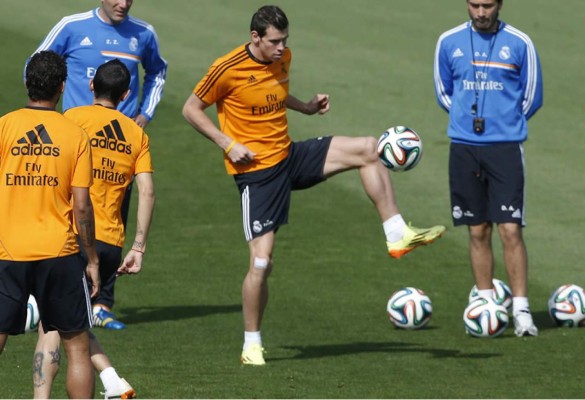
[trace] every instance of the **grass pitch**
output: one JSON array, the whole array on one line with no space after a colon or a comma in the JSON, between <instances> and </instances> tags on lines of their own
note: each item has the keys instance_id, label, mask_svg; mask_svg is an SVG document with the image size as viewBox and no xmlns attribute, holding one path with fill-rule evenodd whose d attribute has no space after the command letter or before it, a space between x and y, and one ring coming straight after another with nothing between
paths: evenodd
<instances>
[{"instance_id":1,"label":"grass pitch","mask_svg":"<svg viewBox=\"0 0 585 400\"><path fill-rule=\"evenodd\" d=\"M415 225L443 224L450 227L442 239L395 262L386 255L381 226L355 172L345 173L309 191L294 193L290 224L279 231L274 257L275 269L270 279L271 297L263 328L268 365L264 368L243 368L238 361L242 340L241 283L247 268L247 248L241 230L238 192L222 166L221 152L187 125L181 115L181 106L210 63L248 38L249 18L261 2L140 0L133 5L133 14L155 24L169 69L167 86L155 120L149 127L156 173L157 205L144 272L136 277L122 277L117 286L117 314L129 327L122 332L95 331L119 373L135 387L140 398L582 398L583 329L556 329L547 316L546 303L551 292L563 283L585 284L582 261L583 185L582 135L585 125L582 115L582 41L585 31L579 17L585 13L583 0L520 0L503 2L502 19L531 35L540 53L545 78L545 104L530 122L529 140L525 146L528 168L526 240L530 259L530 303L541 335L537 338L516 338L511 329L496 340L473 339L464 334L462 315L473 282L468 261L466 230L452 228L448 201L446 115L435 103L432 78L433 51L438 35L467 18L463 0L380 1L284 0L279 3L291 19L289 46L293 49L291 93L304 100L319 92L331 93L332 111L322 118L290 114L290 133L296 140L325 134L378 135L389 126L408 125L420 132L426 151L416 170L392 176L402 214ZM1 13L0 110L1 114L26 104L22 82L22 64L53 25L63 16L98 6L94 0L3 0ZM35 334L10 338L0 360L0 398L31 398L31 365ZM385 315L386 300L403 285L422 288L433 301L434 314L427 328L419 331L395 330ZM495 237L496 277L506 280L498 241ZM53 397L66 397L63 368L55 383Z\"/></svg>"}]
</instances>

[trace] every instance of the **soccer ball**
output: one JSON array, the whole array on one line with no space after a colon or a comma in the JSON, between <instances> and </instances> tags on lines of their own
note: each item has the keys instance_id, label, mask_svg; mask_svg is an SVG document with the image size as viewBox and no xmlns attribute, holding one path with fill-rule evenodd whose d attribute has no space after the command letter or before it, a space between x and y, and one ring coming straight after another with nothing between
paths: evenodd
<instances>
[{"instance_id":1,"label":"soccer ball","mask_svg":"<svg viewBox=\"0 0 585 400\"><path fill-rule=\"evenodd\" d=\"M548 311L551 318L558 326L573 327L585 326L585 293L583 288L573 284L566 284L554 291L548 301Z\"/></svg>"},{"instance_id":2,"label":"soccer ball","mask_svg":"<svg viewBox=\"0 0 585 400\"><path fill-rule=\"evenodd\" d=\"M398 328L409 329L418 329L424 327L429 321L432 315L432 304L430 299L422 290L412 287L405 287L395 292L390 298L387 304L387 312L391 322Z\"/></svg>"},{"instance_id":3,"label":"soccer ball","mask_svg":"<svg viewBox=\"0 0 585 400\"><path fill-rule=\"evenodd\" d=\"M25 332L33 332L37 330L39 325L40 316L38 306L35 297L32 295L30 295L28 300L27 309L27 315L25 328Z\"/></svg>"},{"instance_id":4,"label":"soccer ball","mask_svg":"<svg viewBox=\"0 0 585 400\"><path fill-rule=\"evenodd\" d=\"M508 285L504 282L498 279L493 279L492 281L495 293L495 297L494 298L497 303L503 305L509 312L512 308L513 299L511 290ZM469 304L478 297L478 290L476 285L474 285L469 294Z\"/></svg>"},{"instance_id":5,"label":"soccer ball","mask_svg":"<svg viewBox=\"0 0 585 400\"><path fill-rule=\"evenodd\" d=\"M382 134L377 143L377 150L380 161L389 169L393 171L407 171L415 167L421 159L423 150L421 138L414 130L403 126L396 126L388 129Z\"/></svg>"},{"instance_id":6,"label":"soccer ball","mask_svg":"<svg viewBox=\"0 0 585 400\"><path fill-rule=\"evenodd\" d=\"M475 337L486 338L493 338L501 335L507 328L509 321L508 313L506 308L502 304L498 304L493 298L487 298L479 297L474 300L466 307L463 317L466 332Z\"/></svg>"}]
</instances>

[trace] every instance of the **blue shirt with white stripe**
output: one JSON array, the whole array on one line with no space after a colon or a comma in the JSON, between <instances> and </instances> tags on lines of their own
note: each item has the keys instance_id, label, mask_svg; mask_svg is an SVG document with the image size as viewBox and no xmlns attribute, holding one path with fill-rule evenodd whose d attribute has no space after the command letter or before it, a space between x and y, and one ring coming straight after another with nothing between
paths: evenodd
<instances>
[{"instance_id":1,"label":"blue shirt with white stripe","mask_svg":"<svg viewBox=\"0 0 585 400\"><path fill-rule=\"evenodd\" d=\"M129 16L119 24L111 25L103 20L96 9L91 11L64 17L60 22L56 24L35 52L51 49L65 57L68 69L68 75L62 100L63 111L73 107L92 104L93 94L89 87L90 80L94 77L96 69L103 63L116 58L120 59L128 68L131 74L130 93L126 100L121 102L118 109L132 119L138 114L143 114L150 120L154 116L155 108L161 99L166 78L167 62L160 56L157 36L153 26L139 19ZM139 102L140 88L139 64L144 68L144 80L142 88L142 95Z\"/></svg>"},{"instance_id":2,"label":"blue shirt with white stripe","mask_svg":"<svg viewBox=\"0 0 585 400\"><path fill-rule=\"evenodd\" d=\"M434 76L436 97L439 105L449 113L449 122L447 133L453 142L477 145L507 142L522 142L526 140L528 131L527 120L543 105L543 93L542 74L539 57L532 41L526 34L500 20L498 30L494 33L482 33L475 31L470 21L443 33L439 38L436 47L434 61ZM479 135L473 131L473 121L477 116L485 119L485 131ZM477 103L477 109L474 113L471 107Z\"/></svg>"}]
</instances>

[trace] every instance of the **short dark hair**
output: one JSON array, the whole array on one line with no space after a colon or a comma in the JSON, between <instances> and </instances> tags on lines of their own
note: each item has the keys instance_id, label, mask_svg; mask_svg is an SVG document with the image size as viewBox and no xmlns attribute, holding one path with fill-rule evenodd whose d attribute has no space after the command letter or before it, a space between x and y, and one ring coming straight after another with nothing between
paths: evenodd
<instances>
[{"instance_id":1,"label":"short dark hair","mask_svg":"<svg viewBox=\"0 0 585 400\"><path fill-rule=\"evenodd\" d=\"M93 82L94 97L106 99L117 104L120 100L121 96L128 90L131 78L130 73L125 64L118 59L113 59L99 66L94 77Z\"/></svg>"},{"instance_id":2,"label":"short dark hair","mask_svg":"<svg viewBox=\"0 0 585 400\"><path fill-rule=\"evenodd\" d=\"M284 12L277 6L271 5L267 5L258 9L253 15L250 26L250 31L256 31L260 37L264 36L268 27L272 26L279 31L283 31L288 29L289 22Z\"/></svg>"},{"instance_id":3,"label":"short dark hair","mask_svg":"<svg viewBox=\"0 0 585 400\"><path fill-rule=\"evenodd\" d=\"M29 99L35 101L41 101L52 100L56 94L58 94L61 89L62 84L66 81L67 75L67 66L64 58L60 55L53 51L40 51L32 56L26 67L25 76L25 84Z\"/></svg>"}]
</instances>

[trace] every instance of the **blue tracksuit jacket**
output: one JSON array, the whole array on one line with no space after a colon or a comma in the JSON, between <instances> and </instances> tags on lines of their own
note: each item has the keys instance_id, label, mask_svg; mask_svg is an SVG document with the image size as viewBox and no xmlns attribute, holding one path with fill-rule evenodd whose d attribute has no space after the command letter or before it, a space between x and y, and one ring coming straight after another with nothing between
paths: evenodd
<instances>
[{"instance_id":1,"label":"blue tracksuit jacket","mask_svg":"<svg viewBox=\"0 0 585 400\"><path fill-rule=\"evenodd\" d=\"M118 109L131 118L140 113L152 119L157 105L161 99L166 76L167 64L160 54L156 32L151 25L139 19L129 16L121 24L111 25L103 21L96 10L90 11L65 17L55 25L35 52L46 50L52 50L64 56L68 66L68 76L63 97L63 111L73 107L92 104L93 96L88 84L95 74L97 67L111 59L118 58L127 66L131 73L130 93L128 98L119 105ZM141 94L140 87L139 64L144 68L144 80Z\"/></svg>"},{"instance_id":2,"label":"blue tracksuit jacket","mask_svg":"<svg viewBox=\"0 0 585 400\"><path fill-rule=\"evenodd\" d=\"M447 133L453 142L477 145L507 142L524 142L527 138L527 120L542 106L543 97L542 73L538 55L534 45L528 36L512 26L500 21L497 33L487 34L479 33L473 30L469 21L443 33L437 42L434 60L434 79L437 102L449 113L449 123ZM476 134L473 129L473 117L481 117L485 119L485 130L483 134ZM476 103L477 96L477 112L473 114L472 105Z\"/></svg>"}]
</instances>

